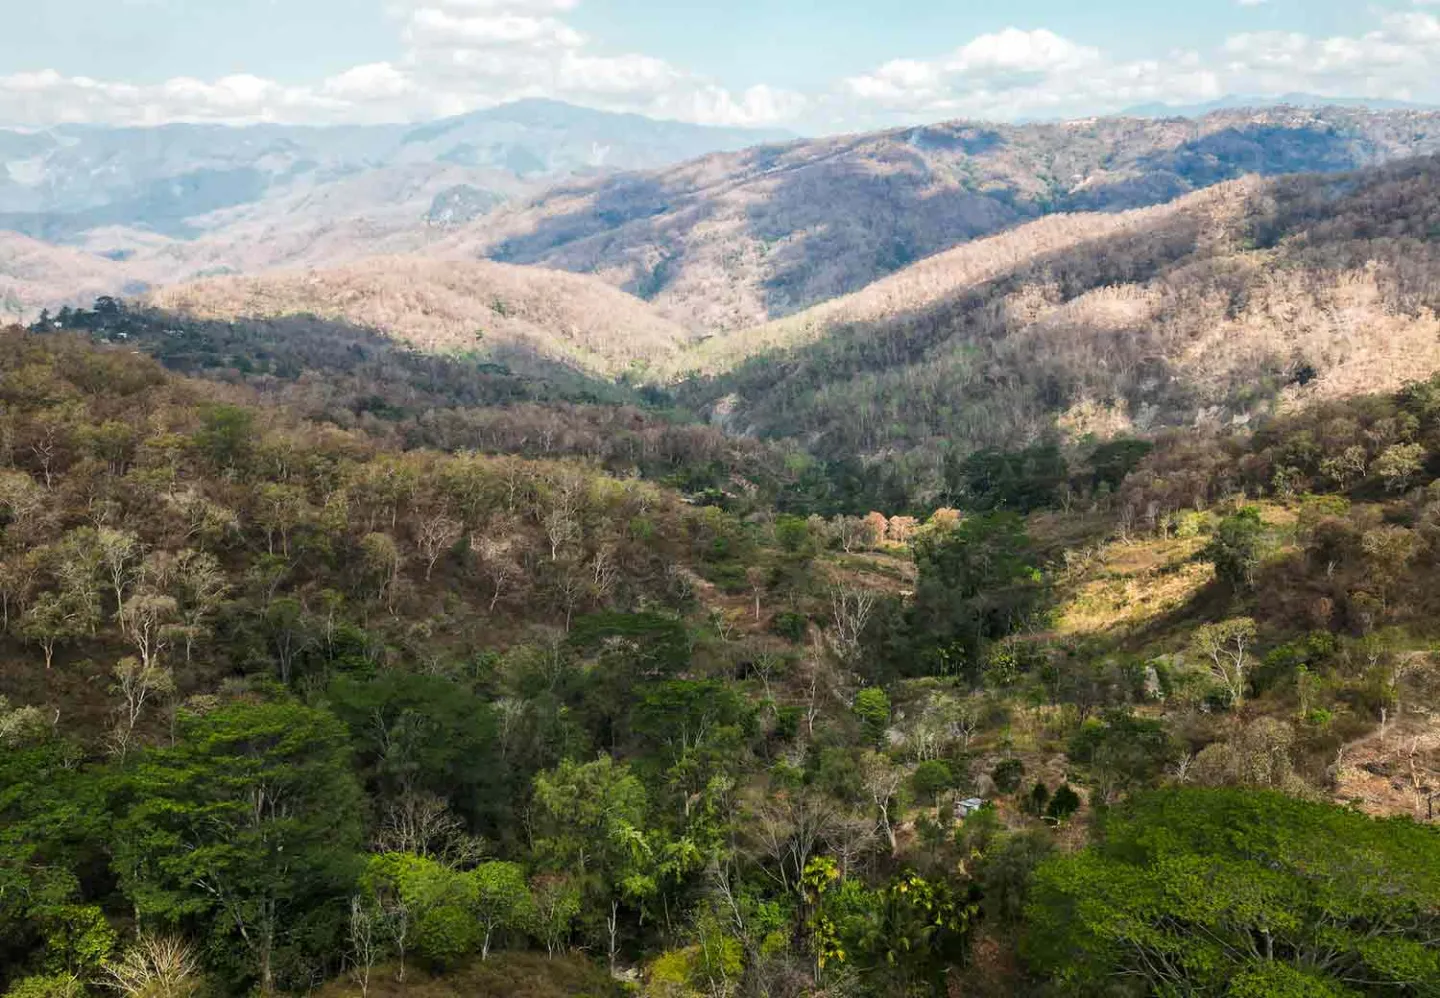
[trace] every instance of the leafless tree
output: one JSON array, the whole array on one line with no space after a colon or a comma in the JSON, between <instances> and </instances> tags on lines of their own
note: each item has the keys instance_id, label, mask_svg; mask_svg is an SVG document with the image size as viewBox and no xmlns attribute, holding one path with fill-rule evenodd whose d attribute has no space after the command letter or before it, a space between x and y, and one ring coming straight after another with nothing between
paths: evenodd
<instances>
[{"instance_id":1,"label":"leafless tree","mask_svg":"<svg viewBox=\"0 0 1440 998\"><path fill-rule=\"evenodd\" d=\"M864 787L877 809L879 824L894 855L898 847L891 812L906 775L904 769L895 765L879 753L868 752L862 763L861 777Z\"/></svg>"},{"instance_id":2,"label":"leafless tree","mask_svg":"<svg viewBox=\"0 0 1440 998\"><path fill-rule=\"evenodd\" d=\"M848 664L852 664L859 659L862 635L878 601L875 591L836 584L832 586L830 591L834 629L834 647L840 658Z\"/></svg>"},{"instance_id":3,"label":"leafless tree","mask_svg":"<svg viewBox=\"0 0 1440 998\"><path fill-rule=\"evenodd\" d=\"M456 544L463 533L463 526L460 521L440 511L431 511L420 518L417 526L416 541L422 553L426 565L425 578L427 582L431 579L434 567L442 555Z\"/></svg>"},{"instance_id":4,"label":"leafless tree","mask_svg":"<svg viewBox=\"0 0 1440 998\"><path fill-rule=\"evenodd\" d=\"M380 938L380 926L383 916L372 903L359 896L352 896L350 904L349 933L350 951L350 976L360 989L362 998L367 998L374 966L379 961L383 947Z\"/></svg>"},{"instance_id":5,"label":"leafless tree","mask_svg":"<svg viewBox=\"0 0 1440 998\"><path fill-rule=\"evenodd\" d=\"M119 717L113 735L113 742L117 756L123 761L146 705L151 699L171 695L175 690L174 680L170 672L154 661L141 661L128 657L120 660L112 671L116 681L114 688L121 698Z\"/></svg>"}]
</instances>

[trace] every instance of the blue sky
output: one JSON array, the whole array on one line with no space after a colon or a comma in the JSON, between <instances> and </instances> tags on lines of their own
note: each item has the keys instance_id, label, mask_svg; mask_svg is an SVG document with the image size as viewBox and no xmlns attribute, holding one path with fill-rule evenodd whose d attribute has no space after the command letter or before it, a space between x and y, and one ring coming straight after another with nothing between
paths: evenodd
<instances>
[{"instance_id":1,"label":"blue sky","mask_svg":"<svg viewBox=\"0 0 1440 998\"><path fill-rule=\"evenodd\" d=\"M348 122L423 119L529 96L549 96L587 105L713 123L778 125L812 131L951 117L1073 117L1152 102L1193 103L1232 93L1263 95L1295 91L1440 100L1440 0L1089 0L1085 4L1058 0L815 0L212 0L1 0L8 44L0 48L0 123L35 127L69 120L151 124L175 120Z\"/></svg>"}]
</instances>

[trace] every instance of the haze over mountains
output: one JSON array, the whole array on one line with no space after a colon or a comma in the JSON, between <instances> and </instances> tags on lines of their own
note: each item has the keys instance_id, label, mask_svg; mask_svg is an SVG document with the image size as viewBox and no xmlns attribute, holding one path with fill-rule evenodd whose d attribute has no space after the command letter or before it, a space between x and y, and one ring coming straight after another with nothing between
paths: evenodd
<instances>
[{"instance_id":1,"label":"haze over mountains","mask_svg":"<svg viewBox=\"0 0 1440 998\"><path fill-rule=\"evenodd\" d=\"M34 132L0 131L0 312L27 313L41 306L83 302L91 292L128 293L209 273L241 272L287 263L336 262L374 254L368 243L381 233L463 225L512 197L535 193L562 178L658 167L709 153L789 137L781 131L698 126L584 109L554 101L530 100L427 124L334 127L174 125L152 128L65 126ZM78 248L94 260L49 250L39 243Z\"/></svg>"},{"instance_id":2,"label":"haze over mountains","mask_svg":"<svg viewBox=\"0 0 1440 998\"><path fill-rule=\"evenodd\" d=\"M7 137L11 150L0 202L0 303L14 315L86 300L98 292L127 294L214 276L341 266L369 257L409 253L442 259L489 259L591 274L651 304L701 336L745 328L847 293L933 253L1056 212L1121 210L1150 205L1244 174L1341 171L1440 150L1440 113L1340 108L1216 112L1198 120L1117 118L1028 125L947 124L755 146L767 133L697 127L575 109L551 102L529 102L418 128L254 129L177 126L154 131L70 129ZM656 167L647 171L615 173L613 167Z\"/></svg>"}]
</instances>

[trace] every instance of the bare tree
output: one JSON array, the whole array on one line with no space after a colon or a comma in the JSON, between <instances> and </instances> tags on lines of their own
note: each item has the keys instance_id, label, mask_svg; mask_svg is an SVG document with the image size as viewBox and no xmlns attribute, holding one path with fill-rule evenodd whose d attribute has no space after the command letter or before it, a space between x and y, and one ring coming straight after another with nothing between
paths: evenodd
<instances>
[{"instance_id":1,"label":"bare tree","mask_svg":"<svg viewBox=\"0 0 1440 998\"><path fill-rule=\"evenodd\" d=\"M548 505L540 519L549 543L552 562L558 560L562 548L581 537L579 515L587 488L585 480L579 473L566 470L554 483Z\"/></svg>"},{"instance_id":2,"label":"bare tree","mask_svg":"<svg viewBox=\"0 0 1440 998\"><path fill-rule=\"evenodd\" d=\"M158 667L161 654L168 648L174 632L173 626L179 617L177 600L147 586L132 594L121 607L117 616L121 631L139 654L141 664L147 668Z\"/></svg>"},{"instance_id":3,"label":"bare tree","mask_svg":"<svg viewBox=\"0 0 1440 998\"><path fill-rule=\"evenodd\" d=\"M351 898L350 908L349 931L351 966L350 975L361 991L361 998L367 998L373 969L381 954L380 926L383 916L374 905L357 895Z\"/></svg>"},{"instance_id":4,"label":"bare tree","mask_svg":"<svg viewBox=\"0 0 1440 998\"><path fill-rule=\"evenodd\" d=\"M205 985L198 956L188 943L178 937L141 935L119 960L107 963L104 968L105 982L125 998L191 998L201 992Z\"/></svg>"},{"instance_id":5,"label":"bare tree","mask_svg":"<svg viewBox=\"0 0 1440 998\"><path fill-rule=\"evenodd\" d=\"M1194 634L1194 647L1207 663L1211 677L1227 691L1236 705L1243 703L1247 683L1249 650L1255 639L1257 631L1255 621L1249 618L1235 618L1218 624L1201 626Z\"/></svg>"},{"instance_id":6,"label":"bare tree","mask_svg":"<svg viewBox=\"0 0 1440 998\"><path fill-rule=\"evenodd\" d=\"M427 856L452 867L461 868L471 866L485 855L483 843L467 833L463 821L451 811L448 802L443 798L423 790L407 787L385 804L372 846L377 853L401 852Z\"/></svg>"},{"instance_id":7,"label":"bare tree","mask_svg":"<svg viewBox=\"0 0 1440 998\"><path fill-rule=\"evenodd\" d=\"M117 613L125 602L125 591L140 573L142 553L139 538L133 533L105 528L96 531L96 548L101 572L113 591Z\"/></svg>"},{"instance_id":8,"label":"bare tree","mask_svg":"<svg viewBox=\"0 0 1440 998\"><path fill-rule=\"evenodd\" d=\"M852 664L859 659L862 635L878 601L877 594L871 590L838 585L832 585L830 592L834 630L834 644L836 652L845 663Z\"/></svg>"},{"instance_id":9,"label":"bare tree","mask_svg":"<svg viewBox=\"0 0 1440 998\"><path fill-rule=\"evenodd\" d=\"M894 855L898 848L896 836L890 812L906 776L905 770L895 765L882 755L875 752L867 752L862 763L861 778L866 791L877 808L879 824Z\"/></svg>"},{"instance_id":10,"label":"bare tree","mask_svg":"<svg viewBox=\"0 0 1440 998\"><path fill-rule=\"evenodd\" d=\"M127 752L135 730L149 700L174 694L175 686L173 675L154 661L141 661L128 657L119 660L113 671L116 682L113 688L121 698L120 715L112 736L117 756L123 760Z\"/></svg>"},{"instance_id":11,"label":"bare tree","mask_svg":"<svg viewBox=\"0 0 1440 998\"><path fill-rule=\"evenodd\" d=\"M509 537L485 537L478 542L478 551L482 569L493 585L493 593L489 605L489 610L492 614L505 593L511 582L521 574L521 567L512 554L514 540Z\"/></svg>"},{"instance_id":12,"label":"bare tree","mask_svg":"<svg viewBox=\"0 0 1440 998\"><path fill-rule=\"evenodd\" d=\"M430 511L420 518L417 527L416 540L424 558L426 567L425 576L426 582L431 579L434 567L442 555L456 544L463 534L463 523L441 511Z\"/></svg>"}]
</instances>

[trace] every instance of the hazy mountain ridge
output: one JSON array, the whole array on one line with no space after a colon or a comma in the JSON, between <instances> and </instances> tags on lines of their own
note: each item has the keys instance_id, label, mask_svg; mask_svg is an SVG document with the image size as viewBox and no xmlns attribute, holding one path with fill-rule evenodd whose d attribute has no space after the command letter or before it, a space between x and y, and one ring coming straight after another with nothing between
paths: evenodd
<instances>
[{"instance_id":1,"label":"hazy mountain ridge","mask_svg":"<svg viewBox=\"0 0 1440 998\"><path fill-rule=\"evenodd\" d=\"M668 314L699 329L724 332L753 325L850 292L924 257L1055 212L1121 210L1162 203L1191 191L1250 173L1337 172L1440 150L1440 113L1278 108L1257 112L1220 112L1198 120L1093 119L1052 124L998 125L958 122L831 138L718 154L665 170L562 186L527 205L511 204L452 236L435 251L593 273L655 303Z\"/></svg>"},{"instance_id":2,"label":"hazy mountain ridge","mask_svg":"<svg viewBox=\"0 0 1440 998\"><path fill-rule=\"evenodd\" d=\"M149 227L156 212L164 222L255 200L273 188L303 178L324 183L371 169L438 163L522 177L557 177L585 171L643 169L692 158L715 150L747 146L785 134L773 131L706 127L589 110L551 101L524 101L421 125L400 124L320 127L276 125L235 126L176 124L153 128L65 126L38 132L0 132L0 225L14 230L22 225L84 227L88 216L108 208L113 221Z\"/></svg>"}]
</instances>

